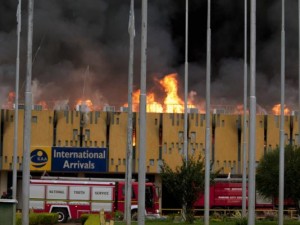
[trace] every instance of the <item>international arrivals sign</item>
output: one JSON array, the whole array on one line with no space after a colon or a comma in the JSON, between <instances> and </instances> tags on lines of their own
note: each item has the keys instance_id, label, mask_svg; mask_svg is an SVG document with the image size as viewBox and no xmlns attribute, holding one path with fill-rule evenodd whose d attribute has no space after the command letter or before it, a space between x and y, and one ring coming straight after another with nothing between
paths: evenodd
<instances>
[{"instance_id":1,"label":"international arrivals sign","mask_svg":"<svg viewBox=\"0 0 300 225\"><path fill-rule=\"evenodd\" d=\"M31 166L30 164L31 170L38 170L58 172L107 172L107 148L91 148L69 147L33 147L31 150Z\"/></svg>"}]
</instances>

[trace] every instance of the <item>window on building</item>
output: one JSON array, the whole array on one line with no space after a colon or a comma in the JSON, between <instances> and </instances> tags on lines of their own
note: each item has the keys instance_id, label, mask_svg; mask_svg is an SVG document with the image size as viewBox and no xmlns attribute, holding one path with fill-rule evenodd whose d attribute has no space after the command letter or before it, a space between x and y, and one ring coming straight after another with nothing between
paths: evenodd
<instances>
[{"instance_id":1,"label":"window on building","mask_svg":"<svg viewBox=\"0 0 300 225\"><path fill-rule=\"evenodd\" d=\"M190 135L191 141L194 142L195 142L196 138L196 132L191 132Z\"/></svg>"},{"instance_id":2,"label":"window on building","mask_svg":"<svg viewBox=\"0 0 300 225\"><path fill-rule=\"evenodd\" d=\"M163 153L165 153L166 155L167 151L167 143L164 143L163 148Z\"/></svg>"},{"instance_id":3,"label":"window on building","mask_svg":"<svg viewBox=\"0 0 300 225\"><path fill-rule=\"evenodd\" d=\"M32 123L37 123L37 116L32 116Z\"/></svg>"},{"instance_id":4,"label":"window on building","mask_svg":"<svg viewBox=\"0 0 300 225\"><path fill-rule=\"evenodd\" d=\"M191 153L193 156L195 154L195 150L196 149L192 148Z\"/></svg>"},{"instance_id":5,"label":"window on building","mask_svg":"<svg viewBox=\"0 0 300 225\"><path fill-rule=\"evenodd\" d=\"M182 148L178 148L178 153L181 154L182 154Z\"/></svg>"},{"instance_id":6,"label":"window on building","mask_svg":"<svg viewBox=\"0 0 300 225\"><path fill-rule=\"evenodd\" d=\"M90 140L90 131L91 130L87 129L85 131L85 138L86 140Z\"/></svg>"},{"instance_id":7,"label":"window on building","mask_svg":"<svg viewBox=\"0 0 300 225\"><path fill-rule=\"evenodd\" d=\"M73 129L73 138L74 140L77 139L78 135L78 130L77 129Z\"/></svg>"},{"instance_id":8,"label":"window on building","mask_svg":"<svg viewBox=\"0 0 300 225\"><path fill-rule=\"evenodd\" d=\"M184 132L183 131L179 131L178 133L178 137L180 142L183 142Z\"/></svg>"},{"instance_id":9,"label":"window on building","mask_svg":"<svg viewBox=\"0 0 300 225\"><path fill-rule=\"evenodd\" d=\"M150 159L149 162L150 166L154 166L154 159Z\"/></svg>"}]
</instances>

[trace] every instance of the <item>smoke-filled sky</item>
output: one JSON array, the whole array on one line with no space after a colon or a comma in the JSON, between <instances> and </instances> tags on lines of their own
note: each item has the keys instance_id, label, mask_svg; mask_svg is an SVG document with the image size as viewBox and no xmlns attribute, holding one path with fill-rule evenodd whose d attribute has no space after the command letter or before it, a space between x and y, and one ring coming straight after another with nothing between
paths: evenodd
<instances>
[{"instance_id":1,"label":"smoke-filled sky","mask_svg":"<svg viewBox=\"0 0 300 225\"><path fill-rule=\"evenodd\" d=\"M109 104L118 107L127 102L127 92L129 43L128 24L130 0L37 0L34 7L33 50L33 62L32 87L34 103L44 100L51 106L57 101L73 103L80 98L90 98L95 105ZM243 104L244 10L244 0L213 0L212 5L212 72L211 87L212 105L230 105ZM147 91L154 91L159 101L164 97L164 91L158 84L157 80L169 73L178 73L180 95L183 100L185 21L185 0L148 0L147 74ZM281 0L276 0L257 1L257 71L256 84L257 104L269 111L273 105L280 102L280 57L281 23ZM189 91L196 91L195 104L200 105L205 100L206 66L206 18L207 0L189 0L190 11L189 22ZM15 90L15 71L17 38L16 33L16 16L17 0L0 1L0 106L5 103L9 92ZM286 102L288 107L295 108L298 103L298 0L286 1ZM21 66L20 75L20 102L24 101L24 82L26 74L27 17L27 1L22 0ZM141 1L135 0L135 20L136 24L134 74L134 90L139 89L140 83Z\"/></svg>"}]
</instances>

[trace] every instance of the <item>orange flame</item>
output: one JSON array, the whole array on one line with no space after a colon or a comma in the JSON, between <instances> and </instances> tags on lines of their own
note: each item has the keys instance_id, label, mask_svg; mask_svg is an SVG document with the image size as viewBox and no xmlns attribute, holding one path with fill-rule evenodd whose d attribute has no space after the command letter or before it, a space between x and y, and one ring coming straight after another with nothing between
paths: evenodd
<instances>
[{"instance_id":1,"label":"orange flame","mask_svg":"<svg viewBox=\"0 0 300 225\"><path fill-rule=\"evenodd\" d=\"M167 75L165 77L160 80L159 79L159 84L163 87L166 94L166 96L164 100L164 105L156 101L155 100L155 93L151 92L147 94L147 112L155 112L160 113L164 112L171 113L183 113L184 111L184 102L178 95L178 88L177 75L178 74L175 73ZM140 90L138 90L134 92L132 97L133 101L133 111L138 111L139 98L140 94ZM192 104L193 97L197 94L194 92L192 92L189 97L188 104L188 108L191 108L196 106ZM124 106L128 106L128 104L124 104Z\"/></svg>"},{"instance_id":2,"label":"orange flame","mask_svg":"<svg viewBox=\"0 0 300 225\"><path fill-rule=\"evenodd\" d=\"M165 107L166 107L165 111L168 113L174 113L172 112L179 113L180 113L184 111L184 103L179 97L177 91L178 93L178 85L176 77L176 73L165 76L161 81L160 79L159 83L164 87L164 89L167 95L164 101Z\"/></svg>"},{"instance_id":3,"label":"orange flame","mask_svg":"<svg viewBox=\"0 0 300 225\"><path fill-rule=\"evenodd\" d=\"M43 110L48 110L48 106L46 102L47 101L41 101L37 103L39 104L37 105L41 105Z\"/></svg>"},{"instance_id":4,"label":"orange flame","mask_svg":"<svg viewBox=\"0 0 300 225\"><path fill-rule=\"evenodd\" d=\"M82 107L88 107L86 108L90 111L93 111L93 104L91 100L89 99L83 100L79 99L76 104L76 108L79 107L77 108Z\"/></svg>"},{"instance_id":5,"label":"orange flame","mask_svg":"<svg viewBox=\"0 0 300 225\"><path fill-rule=\"evenodd\" d=\"M159 82L164 88L165 91L167 95L164 101L165 107L165 112L170 113L183 113L184 111L184 102L178 95L178 88L177 75L178 74L174 73L166 76L161 80ZM192 102L192 100L196 94L197 93L193 92L189 94L188 104L187 108L195 108L195 106Z\"/></svg>"},{"instance_id":6,"label":"orange flame","mask_svg":"<svg viewBox=\"0 0 300 225\"><path fill-rule=\"evenodd\" d=\"M243 114L244 112L244 105L243 104L239 104L235 107L234 112L236 114ZM247 110L246 111L247 113Z\"/></svg>"},{"instance_id":7,"label":"orange flame","mask_svg":"<svg viewBox=\"0 0 300 225\"><path fill-rule=\"evenodd\" d=\"M272 111L274 115L280 115L281 111L281 104L277 104L273 106ZM284 108L284 115L289 115L290 113L290 109L288 109L285 105Z\"/></svg>"},{"instance_id":8,"label":"orange flame","mask_svg":"<svg viewBox=\"0 0 300 225\"><path fill-rule=\"evenodd\" d=\"M10 91L7 98L7 102L3 104L2 108L3 107L5 109L13 109L14 107L15 96L15 92L11 91L11 93Z\"/></svg>"},{"instance_id":9,"label":"orange flame","mask_svg":"<svg viewBox=\"0 0 300 225\"><path fill-rule=\"evenodd\" d=\"M154 93L148 93L146 101L147 101L146 108L147 112L159 112L159 113L163 112L163 108L161 104L155 101L155 97ZM132 98L133 106L133 111L138 111L139 103L140 89L139 89L133 93ZM126 107L128 107L128 103L127 103L123 105Z\"/></svg>"}]
</instances>

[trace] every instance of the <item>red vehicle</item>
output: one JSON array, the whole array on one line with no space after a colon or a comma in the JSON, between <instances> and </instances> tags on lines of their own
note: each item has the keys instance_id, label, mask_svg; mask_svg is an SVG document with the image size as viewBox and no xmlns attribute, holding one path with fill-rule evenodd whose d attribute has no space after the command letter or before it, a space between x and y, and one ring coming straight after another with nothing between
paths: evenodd
<instances>
[{"instance_id":1,"label":"red vehicle","mask_svg":"<svg viewBox=\"0 0 300 225\"><path fill-rule=\"evenodd\" d=\"M242 209L242 178L228 178L230 179L222 178L215 179L215 184L210 186L210 208L212 209L214 208L229 209L237 208ZM257 193L256 192L255 207L257 209L264 209L268 208L271 209L276 208L278 204L276 200L265 198ZM204 195L201 195L195 204L195 208L204 208ZM289 200L285 200L284 203L285 207L291 207L295 205ZM247 205L248 203L248 188L246 191Z\"/></svg>"},{"instance_id":2,"label":"red vehicle","mask_svg":"<svg viewBox=\"0 0 300 225\"><path fill-rule=\"evenodd\" d=\"M105 179L74 178L70 179L64 178L55 178L49 177L52 179L36 179L30 180L30 208L35 212L55 212L59 214L59 222L66 222L68 218L78 219L81 214L98 213L103 209L108 214L112 212L119 211L124 213L125 195L125 181L118 179L113 179L109 180ZM155 185L152 183L146 183L145 196L145 200L146 216L159 217L159 200L157 194ZM138 208L138 182L132 182L132 195L131 212L133 217L136 216Z\"/></svg>"}]
</instances>

